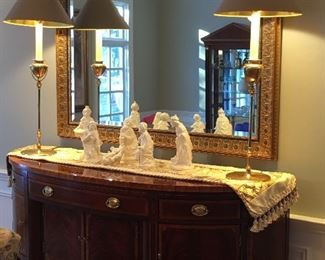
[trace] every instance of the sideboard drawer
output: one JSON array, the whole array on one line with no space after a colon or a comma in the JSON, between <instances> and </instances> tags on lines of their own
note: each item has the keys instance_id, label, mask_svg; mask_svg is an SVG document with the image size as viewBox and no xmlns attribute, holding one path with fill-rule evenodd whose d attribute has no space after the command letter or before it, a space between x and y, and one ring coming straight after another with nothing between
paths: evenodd
<instances>
[{"instance_id":1,"label":"sideboard drawer","mask_svg":"<svg viewBox=\"0 0 325 260\"><path fill-rule=\"evenodd\" d=\"M205 200L201 201L191 200L171 200L163 199L159 201L159 215L160 219L167 219L171 220L175 219L192 220L207 219L207 220L240 219L240 201L213 201Z\"/></svg>"},{"instance_id":2,"label":"sideboard drawer","mask_svg":"<svg viewBox=\"0 0 325 260\"><path fill-rule=\"evenodd\" d=\"M30 180L29 185L29 192L32 199L44 201L48 201L81 207L108 212L113 212L119 214L129 214L141 216L147 216L149 213L149 202L142 193L123 194L107 192L98 192L80 189L74 189L69 187L56 185L49 183L47 183Z\"/></svg>"}]
</instances>

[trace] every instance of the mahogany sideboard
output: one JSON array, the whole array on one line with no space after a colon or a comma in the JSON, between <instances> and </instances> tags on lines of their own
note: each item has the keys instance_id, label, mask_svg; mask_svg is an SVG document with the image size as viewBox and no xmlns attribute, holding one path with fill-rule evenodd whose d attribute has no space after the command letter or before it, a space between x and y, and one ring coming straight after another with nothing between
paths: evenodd
<instances>
[{"instance_id":1,"label":"mahogany sideboard","mask_svg":"<svg viewBox=\"0 0 325 260\"><path fill-rule=\"evenodd\" d=\"M181 181L136 175L113 171L77 167L39 161L35 161L8 156L8 173L13 179L14 222L14 230L22 236L20 258L34 260L87 260L193 260L288 260L288 215L282 218L261 232L253 233L249 231L252 220L240 199L228 186L189 181Z\"/></svg>"}]
</instances>

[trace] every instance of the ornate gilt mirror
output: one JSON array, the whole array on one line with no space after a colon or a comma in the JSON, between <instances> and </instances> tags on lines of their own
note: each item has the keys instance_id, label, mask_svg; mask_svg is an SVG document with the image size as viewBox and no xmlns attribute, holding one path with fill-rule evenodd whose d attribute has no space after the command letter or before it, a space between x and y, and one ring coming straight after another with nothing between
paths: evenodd
<instances>
[{"instance_id":1,"label":"ornate gilt mirror","mask_svg":"<svg viewBox=\"0 0 325 260\"><path fill-rule=\"evenodd\" d=\"M153 12L148 17L160 17L154 12L153 1L158 5L159 12L168 12L169 16L177 15L177 10L184 1L180 0L173 11L166 10L166 3L176 1L125 0L115 1L122 4L128 2L134 11L130 16L130 27L136 29L125 37L130 39L131 44L128 49L131 58L127 61L131 64L130 69L129 90L124 112L128 116L130 106L133 100L137 101L140 107L140 113L145 106L146 115L153 115L158 111L172 111L179 114L181 110L193 117L194 113L205 114L205 105L201 104L206 94L205 81L201 76L205 73L205 63L202 57L206 51L203 43L200 39L208 33L202 34L201 26L195 26L196 34L186 38L192 31L188 28L181 32L170 23L162 25L160 21L150 22L135 17L141 8ZM73 130L78 124L78 116L73 116L74 112L79 112L84 105L88 105L92 94L96 99L100 93L89 68L92 57L91 34L83 32L76 32L69 30L57 30L56 38L57 64L57 117L58 135L62 137L74 138ZM261 46L261 55L264 67L258 97L256 132L252 144L252 154L254 158L269 159L277 159L279 106L280 70L281 38L281 19L262 19ZM194 151L217 153L227 155L246 156L247 138L243 135L226 136L214 134L211 130L207 133L191 133ZM157 147L166 148L175 148L175 133L171 131L157 130L151 129L150 132ZM103 142L117 143L119 134L119 123L113 120L108 125L100 124L98 128ZM197 60L173 60L176 55L172 52L173 42L183 41L184 47L177 51L184 57L188 56L188 45L195 45ZM207 15L211 15L211 19L215 19L216 27L208 32L210 33L232 22L228 19L212 17L215 3L208 14L204 14L197 20L202 22ZM79 105L74 98L76 81L83 87L95 91L88 97L82 97ZM82 5L82 0L61 0L67 11L75 13L79 10L72 8L78 6L78 1ZM197 78L186 70L187 64L197 64ZM163 92L165 86L172 85L171 77L177 78L178 85L173 85L173 91L169 93ZM162 100L171 100L170 106L165 104L155 107L148 105L150 99L154 99L152 103L158 103ZM187 77L193 79L195 87L189 86L184 86L182 79ZM156 39L151 36L179 36L180 40L172 39ZM187 94L193 88L196 92L194 100L188 100ZM174 71L159 64L160 60L167 60ZM150 36L143 34L137 34L143 25ZM160 87L144 88L145 84L156 84ZM159 49L161 54L154 57L149 56ZM151 96L153 89L158 89L155 97ZM94 107L90 105L95 112L99 109L98 104ZM182 108L175 106L175 101L184 106ZM146 46L141 52L137 49L142 45ZM195 104L194 109L186 105L191 103ZM143 65L150 73L144 74ZM79 65L79 71L75 71L75 65ZM146 64L141 61L143 59L151 62ZM146 35L143 39L139 39L140 35ZM185 42L190 38L194 42ZM160 49L165 46L168 51ZM113 62L106 59L106 63ZM157 24L161 27L154 28ZM170 50L170 56L166 55ZM82 46L77 49L78 45Z\"/></svg>"}]
</instances>

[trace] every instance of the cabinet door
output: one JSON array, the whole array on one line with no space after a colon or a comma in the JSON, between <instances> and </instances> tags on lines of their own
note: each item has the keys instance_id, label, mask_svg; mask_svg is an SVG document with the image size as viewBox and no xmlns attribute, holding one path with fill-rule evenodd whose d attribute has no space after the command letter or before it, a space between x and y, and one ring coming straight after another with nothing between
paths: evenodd
<instances>
[{"instance_id":1,"label":"cabinet door","mask_svg":"<svg viewBox=\"0 0 325 260\"><path fill-rule=\"evenodd\" d=\"M145 225L143 222L132 219L127 219L114 217L89 214L86 218L86 226L87 230L86 234L87 242L87 260L109 259L110 260L142 260L147 259L145 252L141 248L146 248L144 242Z\"/></svg>"},{"instance_id":2,"label":"cabinet door","mask_svg":"<svg viewBox=\"0 0 325 260\"><path fill-rule=\"evenodd\" d=\"M82 254L84 240L82 234L83 229L82 226L82 213L75 209L72 210L48 205L44 205L43 212L43 227L44 231L43 236L44 236L43 247L44 259L49 260L59 260L68 259L79 260L83 259Z\"/></svg>"},{"instance_id":3,"label":"cabinet door","mask_svg":"<svg viewBox=\"0 0 325 260\"><path fill-rule=\"evenodd\" d=\"M289 238L288 233L289 229L288 222L288 213L286 216L281 218L269 226L264 230L257 233L249 232L248 235L248 253L247 260L253 260L257 259L260 260L274 260L272 259L281 260L288 260L288 250Z\"/></svg>"},{"instance_id":4,"label":"cabinet door","mask_svg":"<svg viewBox=\"0 0 325 260\"><path fill-rule=\"evenodd\" d=\"M239 226L222 226L210 225L206 226L200 225L201 226L189 225L177 225L163 224L159 226L159 250L158 259L163 260L236 260L240 259L240 230Z\"/></svg>"}]
</instances>

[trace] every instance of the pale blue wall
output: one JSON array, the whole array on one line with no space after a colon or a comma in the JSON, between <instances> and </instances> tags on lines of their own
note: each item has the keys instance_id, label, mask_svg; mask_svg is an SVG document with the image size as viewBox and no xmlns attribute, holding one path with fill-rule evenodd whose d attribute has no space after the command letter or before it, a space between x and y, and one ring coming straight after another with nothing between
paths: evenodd
<instances>
[{"instance_id":1,"label":"pale blue wall","mask_svg":"<svg viewBox=\"0 0 325 260\"><path fill-rule=\"evenodd\" d=\"M199 40L198 33L200 29L208 32L212 32L220 28L234 20L234 19L216 17L212 15L216 9L219 1L213 0L176 0L164 0L159 2L159 10L160 14L159 27L160 31L159 38L159 69L158 82L159 108L163 109L193 111L199 111L199 68L204 68L204 61L199 59ZM242 22L243 19L237 21Z\"/></svg>"},{"instance_id":2,"label":"pale blue wall","mask_svg":"<svg viewBox=\"0 0 325 260\"><path fill-rule=\"evenodd\" d=\"M8 25L0 23L0 126L0 155L1 161L0 168L5 168L5 159L6 153L16 147L19 147L34 143L36 138L37 118L37 88L29 70L29 66L32 62L34 58L34 30L31 28ZM49 72L42 88L42 119L43 139L44 143L51 144L59 144L60 140L56 134L56 98L55 49L55 31L49 29L44 31L44 58L49 66ZM0 0L0 20L3 20L15 1L9 0Z\"/></svg>"},{"instance_id":3,"label":"pale blue wall","mask_svg":"<svg viewBox=\"0 0 325 260\"><path fill-rule=\"evenodd\" d=\"M134 52L134 98L140 105L142 111L149 111L157 109L158 98L157 94L158 82L158 73L159 75L158 66L159 62L158 55L158 37L159 33L158 26L159 15L157 2L160 0L134 0L133 4L134 12L133 24L134 26L133 36Z\"/></svg>"}]
</instances>

